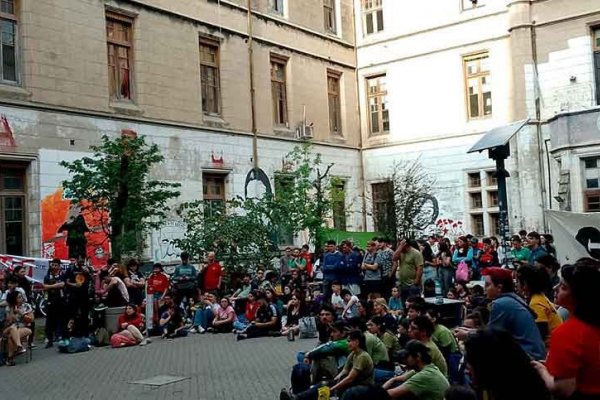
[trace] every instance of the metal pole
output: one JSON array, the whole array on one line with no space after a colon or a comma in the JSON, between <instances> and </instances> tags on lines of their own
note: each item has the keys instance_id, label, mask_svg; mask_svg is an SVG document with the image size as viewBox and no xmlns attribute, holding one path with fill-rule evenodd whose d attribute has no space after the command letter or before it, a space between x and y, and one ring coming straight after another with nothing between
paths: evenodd
<instances>
[{"instance_id":1,"label":"metal pole","mask_svg":"<svg viewBox=\"0 0 600 400\"><path fill-rule=\"evenodd\" d=\"M500 230L504 252L506 256L509 250L507 245L509 238L509 226L508 209L507 198L506 175L505 165L504 163L505 159L499 156L496 160L496 172L498 191L499 214ZM508 267L508 257L505 257L505 266Z\"/></svg>"},{"instance_id":2,"label":"metal pole","mask_svg":"<svg viewBox=\"0 0 600 400\"><path fill-rule=\"evenodd\" d=\"M255 97L254 72L253 55L253 34L252 11L252 7L251 0L248 0L247 2L248 48L249 72L251 103L251 119L253 139L253 155L252 157L254 170L258 169L257 133L256 120Z\"/></svg>"}]
</instances>

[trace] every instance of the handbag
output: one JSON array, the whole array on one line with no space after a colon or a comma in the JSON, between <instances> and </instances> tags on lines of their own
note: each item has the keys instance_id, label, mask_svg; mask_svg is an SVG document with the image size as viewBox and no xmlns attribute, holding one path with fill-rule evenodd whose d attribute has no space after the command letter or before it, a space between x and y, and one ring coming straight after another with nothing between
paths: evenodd
<instances>
[{"instance_id":1,"label":"handbag","mask_svg":"<svg viewBox=\"0 0 600 400\"><path fill-rule=\"evenodd\" d=\"M318 337L318 333L316 321L315 317L304 317L299 319L299 338L314 338Z\"/></svg>"}]
</instances>

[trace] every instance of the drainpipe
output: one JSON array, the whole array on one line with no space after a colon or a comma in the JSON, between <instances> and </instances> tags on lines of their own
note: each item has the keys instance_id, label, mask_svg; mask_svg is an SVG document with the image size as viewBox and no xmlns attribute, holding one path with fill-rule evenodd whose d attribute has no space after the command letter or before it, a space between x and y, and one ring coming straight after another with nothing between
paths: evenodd
<instances>
[{"instance_id":1,"label":"drainpipe","mask_svg":"<svg viewBox=\"0 0 600 400\"><path fill-rule=\"evenodd\" d=\"M535 117L536 133L538 150L537 159L540 179L538 179L540 191L541 192L542 220L544 231L548 231L548 228L545 214L546 204L545 172L543 166L543 157L544 153L542 135L540 94L539 85L538 65L537 46L537 36L535 24L533 20L530 27L532 57L535 76Z\"/></svg>"},{"instance_id":2,"label":"drainpipe","mask_svg":"<svg viewBox=\"0 0 600 400\"><path fill-rule=\"evenodd\" d=\"M249 74L251 103L251 126L253 138L252 147L253 155L252 157L254 170L258 170L257 130L256 121L255 87L254 78L253 48L253 32L252 9L251 0L247 0L247 19L248 41Z\"/></svg>"},{"instance_id":3,"label":"drainpipe","mask_svg":"<svg viewBox=\"0 0 600 400\"><path fill-rule=\"evenodd\" d=\"M548 181L548 191L549 209L552 209L552 202L553 198L552 191L551 168L550 163L550 158L549 153L548 144L550 141L550 139L546 139L545 138L544 143L545 148L547 165Z\"/></svg>"}]
</instances>

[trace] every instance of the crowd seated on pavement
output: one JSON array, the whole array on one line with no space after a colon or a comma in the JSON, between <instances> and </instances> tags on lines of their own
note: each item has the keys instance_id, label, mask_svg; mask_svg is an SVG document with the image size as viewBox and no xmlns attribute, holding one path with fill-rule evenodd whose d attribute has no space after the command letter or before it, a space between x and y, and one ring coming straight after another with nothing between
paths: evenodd
<instances>
[{"instance_id":1,"label":"crowd seated on pavement","mask_svg":"<svg viewBox=\"0 0 600 400\"><path fill-rule=\"evenodd\" d=\"M52 260L44 285L49 305L45 335L47 348L73 337L92 337L92 345L102 345L97 339L103 329L112 333L117 347L148 344L150 336L173 339L191 334L231 334L238 342L260 337L286 337L289 341L303 340L305 351L296 354L296 365L290 364L290 382L282 382L281 399L318 399L333 396L344 400L361 399L413 398L425 400L458 399L597 399L600 395L600 311L597 291L600 286L600 262L589 257L560 267L551 237L533 232L521 232L511 238L511 250L500 249L496 238L457 237L454 242L434 235L422 240L402 239L395 243L380 237L369 241L364 251L347 240L339 245L331 240L313 256L308 249L286 249L282 257L267 268L260 266L236 279L226 274L214 252L209 253L199 269L185 252L171 277L156 263L148 276L141 275L138 261L131 260L124 264L111 260L98 273L77 258L66 271L60 272L60 260ZM4 362L11 366L25 350L33 333L32 307L26 302L32 289L22 270L16 268L6 281L0 301ZM118 321L109 322L108 311L119 310Z\"/></svg>"}]
</instances>

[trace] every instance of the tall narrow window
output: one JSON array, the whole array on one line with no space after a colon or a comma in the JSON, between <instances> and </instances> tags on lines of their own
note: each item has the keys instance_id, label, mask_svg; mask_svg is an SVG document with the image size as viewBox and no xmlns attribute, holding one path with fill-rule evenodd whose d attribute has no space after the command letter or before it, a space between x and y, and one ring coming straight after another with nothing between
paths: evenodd
<instances>
[{"instance_id":1,"label":"tall narrow window","mask_svg":"<svg viewBox=\"0 0 600 400\"><path fill-rule=\"evenodd\" d=\"M596 103L600 106L600 27L596 27L593 31L593 49L594 63L596 95Z\"/></svg>"},{"instance_id":2,"label":"tall narrow window","mask_svg":"<svg viewBox=\"0 0 600 400\"><path fill-rule=\"evenodd\" d=\"M327 32L336 33L336 17L335 0L323 0L324 14L324 27Z\"/></svg>"},{"instance_id":3,"label":"tall narrow window","mask_svg":"<svg viewBox=\"0 0 600 400\"><path fill-rule=\"evenodd\" d=\"M381 31L384 29L383 12L383 0L362 0L363 24L363 31L365 35L373 34Z\"/></svg>"},{"instance_id":4,"label":"tall narrow window","mask_svg":"<svg viewBox=\"0 0 600 400\"><path fill-rule=\"evenodd\" d=\"M219 42L202 38L200 41L200 57L201 79L202 101L202 109L205 114L209 114L216 115L220 114L220 89L219 66Z\"/></svg>"},{"instance_id":5,"label":"tall narrow window","mask_svg":"<svg viewBox=\"0 0 600 400\"><path fill-rule=\"evenodd\" d=\"M389 119L389 112L387 108L387 97L386 78L385 74L380 76L367 79L367 95L369 118L369 124L370 134L374 136L375 135L389 133L390 126Z\"/></svg>"},{"instance_id":6,"label":"tall narrow window","mask_svg":"<svg viewBox=\"0 0 600 400\"><path fill-rule=\"evenodd\" d=\"M17 19L14 0L0 0L0 47L1 45L0 54L1 61L0 64L0 80L6 82L15 83L18 79L16 59L17 23Z\"/></svg>"},{"instance_id":7,"label":"tall narrow window","mask_svg":"<svg viewBox=\"0 0 600 400\"><path fill-rule=\"evenodd\" d=\"M471 56L464 58L465 79L468 114L469 119L491 116L492 112L492 101L491 82L489 66L489 57L488 53L482 53L477 55Z\"/></svg>"},{"instance_id":8,"label":"tall narrow window","mask_svg":"<svg viewBox=\"0 0 600 400\"><path fill-rule=\"evenodd\" d=\"M345 197L345 181L341 179L337 178L332 180L331 195L331 204L332 208L333 220L334 229L341 230L346 230L346 220Z\"/></svg>"},{"instance_id":9,"label":"tall narrow window","mask_svg":"<svg viewBox=\"0 0 600 400\"><path fill-rule=\"evenodd\" d=\"M600 156L595 158L590 158L584 159L584 211L587 212L600 212Z\"/></svg>"},{"instance_id":10,"label":"tall narrow window","mask_svg":"<svg viewBox=\"0 0 600 400\"><path fill-rule=\"evenodd\" d=\"M106 22L108 57L109 92L112 99L123 100L127 100L132 99L132 61L133 53L132 28L133 20L129 17L111 12L107 12L106 17Z\"/></svg>"},{"instance_id":11,"label":"tall narrow window","mask_svg":"<svg viewBox=\"0 0 600 400\"><path fill-rule=\"evenodd\" d=\"M217 174L213 175L209 174L203 174L203 191L204 211L205 215L212 215L216 212L224 210L225 204L225 176Z\"/></svg>"},{"instance_id":12,"label":"tall narrow window","mask_svg":"<svg viewBox=\"0 0 600 400\"><path fill-rule=\"evenodd\" d=\"M477 236L486 235L495 235L499 227L499 201L497 183L495 171L475 171L473 172L468 172L466 178L466 188L468 196L471 233Z\"/></svg>"},{"instance_id":13,"label":"tall narrow window","mask_svg":"<svg viewBox=\"0 0 600 400\"><path fill-rule=\"evenodd\" d=\"M336 135L342 135L341 123L340 80L340 75L337 73L332 71L328 71L327 79L328 85L328 95L329 117L329 121L330 133Z\"/></svg>"},{"instance_id":14,"label":"tall narrow window","mask_svg":"<svg viewBox=\"0 0 600 400\"><path fill-rule=\"evenodd\" d=\"M2 165L0 167L0 253L23 256L25 255L26 217L25 203L26 197L25 171L26 165L18 164Z\"/></svg>"},{"instance_id":15,"label":"tall narrow window","mask_svg":"<svg viewBox=\"0 0 600 400\"><path fill-rule=\"evenodd\" d=\"M374 226L376 232L390 232L394 230L395 220L395 212L393 186L392 181L382 182L383 183L372 184L373 212Z\"/></svg>"},{"instance_id":16,"label":"tall narrow window","mask_svg":"<svg viewBox=\"0 0 600 400\"><path fill-rule=\"evenodd\" d=\"M271 76L272 96L274 123L277 125L284 125L288 124L287 106L286 79L286 66L287 60L281 57L271 56Z\"/></svg>"},{"instance_id":17,"label":"tall narrow window","mask_svg":"<svg viewBox=\"0 0 600 400\"><path fill-rule=\"evenodd\" d=\"M284 0L269 0L269 6L271 11L281 15L285 14L284 13Z\"/></svg>"}]
</instances>

